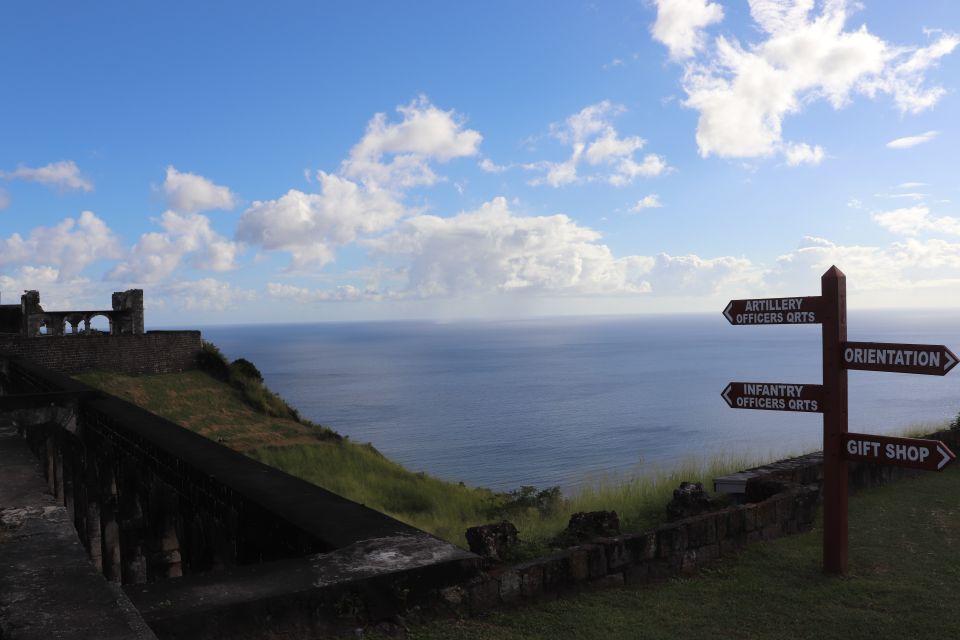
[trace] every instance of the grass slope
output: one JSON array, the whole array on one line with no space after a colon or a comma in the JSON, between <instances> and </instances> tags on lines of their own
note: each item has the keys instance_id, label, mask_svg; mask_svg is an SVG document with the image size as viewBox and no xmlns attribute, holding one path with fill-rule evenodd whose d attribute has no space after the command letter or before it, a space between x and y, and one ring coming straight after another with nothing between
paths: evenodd
<instances>
[{"instance_id":1,"label":"grass slope","mask_svg":"<svg viewBox=\"0 0 960 640\"><path fill-rule=\"evenodd\" d=\"M571 514L579 511L616 510L624 531L636 531L656 525L664 518L664 507L681 481L700 481L711 488L711 478L764 462L742 457L724 456L692 461L665 472L595 481L571 496L560 496L559 491L540 494L530 487L526 492L498 493L438 479L423 473L414 473L383 456L371 446L350 442L325 428L305 421L257 380L248 377L237 380L237 367L223 363L222 378L232 380L231 385L201 371L135 377L97 371L78 376L83 382L105 390L263 462L390 515L461 546L466 546L464 532L468 527L501 519L513 521L526 544L520 556L535 555L545 550L546 542L565 527Z\"/></svg>"},{"instance_id":2,"label":"grass slope","mask_svg":"<svg viewBox=\"0 0 960 640\"><path fill-rule=\"evenodd\" d=\"M542 605L495 613L479 619L443 621L413 629L408 637L419 640L602 639L699 640L703 638L734 639L849 639L956 638L960 632L960 608L956 604L960 578L960 464L953 464L942 473L931 473L861 493L850 500L850 571L846 577L826 576L821 571L821 530L749 546L735 561L725 560L693 577L642 588L624 588L557 600Z\"/></svg>"}]
</instances>

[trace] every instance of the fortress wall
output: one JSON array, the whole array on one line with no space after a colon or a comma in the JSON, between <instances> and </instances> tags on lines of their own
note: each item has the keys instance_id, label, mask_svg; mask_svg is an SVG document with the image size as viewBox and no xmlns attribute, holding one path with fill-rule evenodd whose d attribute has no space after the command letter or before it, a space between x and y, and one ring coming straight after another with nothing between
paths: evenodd
<instances>
[{"instance_id":1,"label":"fortress wall","mask_svg":"<svg viewBox=\"0 0 960 640\"><path fill-rule=\"evenodd\" d=\"M17 335L0 335L0 354L21 357L58 371L71 374L96 369L101 369L132 374L170 373L196 368L196 359L201 347L201 335L199 331L151 331L143 334L115 336L108 335L58 336L48 336L33 338L24 338Z\"/></svg>"}]
</instances>

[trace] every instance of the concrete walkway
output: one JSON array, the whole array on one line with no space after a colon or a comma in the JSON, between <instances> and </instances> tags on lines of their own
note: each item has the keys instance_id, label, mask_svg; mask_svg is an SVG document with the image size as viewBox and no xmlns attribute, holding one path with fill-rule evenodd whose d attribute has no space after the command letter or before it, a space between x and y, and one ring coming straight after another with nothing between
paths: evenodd
<instances>
[{"instance_id":1,"label":"concrete walkway","mask_svg":"<svg viewBox=\"0 0 960 640\"><path fill-rule=\"evenodd\" d=\"M13 427L0 424L0 638L7 640L101 639L106 640L156 640L155 636L118 586L108 583L91 563L63 506L49 493L37 460Z\"/></svg>"}]
</instances>

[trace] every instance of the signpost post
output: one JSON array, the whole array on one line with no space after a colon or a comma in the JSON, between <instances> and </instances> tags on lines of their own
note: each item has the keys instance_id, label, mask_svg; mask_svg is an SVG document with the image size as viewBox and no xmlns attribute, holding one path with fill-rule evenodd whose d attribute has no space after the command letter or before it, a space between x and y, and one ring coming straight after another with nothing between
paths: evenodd
<instances>
[{"instance_id":1,"label":"signpost post","mask_svg":"<svg viewBox=\"0 0 960 640\"><path fill-rule=\"evenodd\" d=\"M848 433L848 370L886 371L930 375L945 375L958 364L958 357L944 345L931 345L847 342L846 296L846 276L834 265L821 277L821 296L731 300L722 312L731 325L798 324L822 324L822 384L730 382L721 394L731 408L823 413L824 505L823 565L825 572L843 574L847 571L848 545L848 460L858 460L930 470L940 470L957 456L940 441Z\"/></svg>"}]
</instances>

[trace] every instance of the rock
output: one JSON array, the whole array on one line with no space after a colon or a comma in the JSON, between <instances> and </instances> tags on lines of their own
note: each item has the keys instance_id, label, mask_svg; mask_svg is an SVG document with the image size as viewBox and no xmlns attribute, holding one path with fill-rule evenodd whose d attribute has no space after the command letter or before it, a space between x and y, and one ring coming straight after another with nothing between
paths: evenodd
<instances>
[{"instance_id":1,"label":"rock","mask_svg":"<svg viewBox=\"0 0 960 640\"><path fill-rule=\"evenodd\" d=\"M510 522L505 520L500 522L469 528L466 532L466 538L471 552L484 557L499 560L505 559L509 551L518 544L518 535L516 527Z\"/></svg>"},{"instance_id":2,"label":"rock","mask_svg":"<svg viewBox=\"0 0 960 640\"><path fill-rule=\"evenodd\" d=\"M745 496L748 503L760 502L769 498L790 488L790 484L786 482L766 477L755 477L747 480L745 487Z\"/></svg>"},{"instance_id":3,"label":"rock","mask_svg":"<svg viewBox=\"0 0 960 640\"><path fill-rule=\"evenodd\" d=\"M580 544L598 537L610 537L619 535L620 531L619 517L615 511L597 511L593 512L578 512L571 515L568 527L551 542L555 546L566 547Z\"/></svg>"},{"instance_id":4,"label":"rock","mask_svg":"<svg viewBox=\"0 0 960 640\"><path fill-rule=\"evenodd\" d=\"M718 508L718 503L707 494L703 487L702 483L681 482L680 487L673 492L673 499L666 505L667 518L672 521L688 518Z\"/></svg>"}]
</instances>

